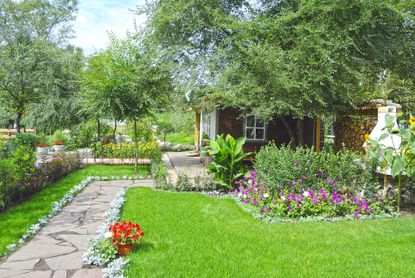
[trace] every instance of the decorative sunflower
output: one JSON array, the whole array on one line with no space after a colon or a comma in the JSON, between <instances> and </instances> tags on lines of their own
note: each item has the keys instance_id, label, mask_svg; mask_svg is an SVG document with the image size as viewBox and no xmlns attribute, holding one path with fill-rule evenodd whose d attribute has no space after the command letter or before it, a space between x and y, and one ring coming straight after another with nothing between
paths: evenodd
<instances>
[{"instance_id":1,"label":"decorative sunflower","mask_svg":"<svg viewBox=\"0 0 415 278\"><path fill-rule=\"evenodd\" d=\"M411 125L415 125L415 117L413 117L411 116L409 120L409 124Z\"/></svg>"},{"instance_id":2,"label":"decorative sunflower","mask_svg":"<svg viewBox=\"0 0 415 278\"><path fill-rule=\"evenodd\" d=\"M370 135L366 133L365 136L365 141L368 143L370 139Z\"/></svg>"}]
</instances>

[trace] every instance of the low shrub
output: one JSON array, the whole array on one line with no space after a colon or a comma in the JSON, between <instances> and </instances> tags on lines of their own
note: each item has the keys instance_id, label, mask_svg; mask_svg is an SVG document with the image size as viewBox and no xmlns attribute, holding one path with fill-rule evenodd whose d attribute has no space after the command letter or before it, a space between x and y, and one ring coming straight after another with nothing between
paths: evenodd
<instances>
[{"instance_id":1,"label":"low shrub","mask_svg":"<svg viewBox=\"0 0 415 278\"><path fill-rule=\"evenodd\" d=\"M11 158L3 159L0 160L0 210L3 210L14 203L39 191L46 185L53 182L74 171L80 167L80 163L79 158L75 155L64 155L55 158L50 162L42 164L35 164L35 156L33 151L25 146L21 146L15 151L13 153Z\"/></svg>"},{"instance_id":2,"label":"low shrub","mask_svg":"<svg viewBox=\"0 0 415 278\"><path fill-rule=\"evenodd\" d=\"M99 157L108 158L126 158L131 159L135 158L135 143L110 143L103 145L97 145L97 149L95 154ZM138 157L141 159L159 159L161 156L161 150L157 142L153 141L152 142L140 143L138 147Z\"/></svg>"},{"instance_id":3,"label":"low shrub","mask_svg":"<svg viewBox=\"0 0 415 278\"><path fill-rule=\"evenodd\" d=\"M319 154L310 148L304 148L300 147L293 149L290 145L278 147L273 144L270 144L261 148L256 157L254 167L260 179L267 183L269 187L278 188L295 183L302 183L304 188L310 188L314 190L318 190L322 179L326 180L330 179L335 180L337 184L337 188L345 188L352 193L361 192L376 192L380 186L376 176L369 163L351 151L343 150L337 153L323 150Z\"/></svg>"},{"instance_id":4,"label":"low shrub","mask_svg":"<svg viewBox=\"0 0 415 278\"><path fill-rule=\"evenodd\" d=\"M368 195L355 195L337 188L337 182L329 178L321 180L314 189L301 182L277 188L268 186L268 184L260 181L253 171L249 179L243 179L238 182L239 188L232 192L232 193L238 200L258 213L261 218L283 218L296 219L312 217L317 217L332 218L343 217L352 215L357 218L363 215L368 216L380 216L393 213L393 202L391 198L386 198L375 193Z\"/></svg>"}]
</instances>

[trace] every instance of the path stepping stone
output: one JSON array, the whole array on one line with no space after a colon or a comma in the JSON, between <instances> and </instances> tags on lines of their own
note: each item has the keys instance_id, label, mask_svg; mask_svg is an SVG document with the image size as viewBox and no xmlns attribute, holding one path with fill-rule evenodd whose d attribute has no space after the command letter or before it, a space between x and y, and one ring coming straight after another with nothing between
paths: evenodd
<instances>
[{"instance_id":1,"label":"path stepping stone","mask_svg":"<svg viewBox=\"0 0 415 278\"><path fill-rule=\"evenodd\" d=\"M84 252L88 241L96 232L98 227L102 225L104 221L104 212L110 207L110 203L116 195L123 187L141 186L152 186L152 180L136 181L98 181L92 182L68 205L58 214L52 218L48 224L29 242L9 257L0 266L0 278L23 278L27 277L32 278L89 278L102 277L102 271L98 269L83 268L82 255Z\"/></svg>"}]
</instances>

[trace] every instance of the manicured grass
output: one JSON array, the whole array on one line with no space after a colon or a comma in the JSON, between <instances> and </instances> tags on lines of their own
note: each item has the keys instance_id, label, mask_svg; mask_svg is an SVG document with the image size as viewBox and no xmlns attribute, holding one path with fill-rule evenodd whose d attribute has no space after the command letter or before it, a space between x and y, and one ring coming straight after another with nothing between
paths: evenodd
<instances>
[{"instance_id":1,"label":"manicured grass","mask_svg":"<svg viewBox=\"0 0 415 278\"><path fill-rule=\"evenodd\" d=\"M172 134L167 134L166 138L166 142L167 141L173 144L185 144L190 145L194 144L194 134L176 133Z\"/></svg>"},{"instance_id":2,"label":"manicured grass","mask_svg":"<svg viewBox=\"0 0 415 278\"><path fill-rule=\"evenodd\" d=\"M78 184L88 176L134 176L134 167L130 166L90 166L75 172L46 187L41 191L37 193L31 198L23 203L19 204L0 214L0 255L4 253L8 245L15 242L17 240L24 234L31 225L36 223L40 217L47 215L52 206L52 203L60 199L74 186ZM144 166L140 166L138 176L148 176L148 167Z\"/></svg>"},{"instance_id":3,"label":"manicured grass","mask_svg":"<svg viewBox=\"0 0 415 278\"><path fill-rule=\"evenodd\" d=\"M267 224L254 219L239 207L230 199L214 199L200 194L159 192L146 188L131 188L127 194L127 200L121 218L140 223L146 234L139 249L128 257L132 261L128 273L128 277L415 277L415 218L402 218L385 220L321 223Z\"/></svg>"}]
</instances>

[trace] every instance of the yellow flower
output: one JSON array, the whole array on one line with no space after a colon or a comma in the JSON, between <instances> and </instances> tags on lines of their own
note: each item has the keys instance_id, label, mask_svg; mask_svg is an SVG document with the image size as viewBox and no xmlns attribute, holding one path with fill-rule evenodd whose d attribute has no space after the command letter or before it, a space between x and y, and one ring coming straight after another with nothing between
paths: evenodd
<instances>
[{"instance_id":1,"label":"yellow flower","mask_svg":"<svg viewBox=\"0 0 415 278\"><path fill-rule=\"evenodd\" d=\"M370 139L370 135L369 134L365 134L365 141L368 143Z\"/></svg>"},{"instance_id":2,"label":"yellow flower","mask_svg":"<svg viewBox=\"0 0 415 278\"><path fill-rule=\"evenodd\" d=\"M415 117L413 117L411 116L409 120L410 125L415 125Z\"/></svg>"}]
</instances>

